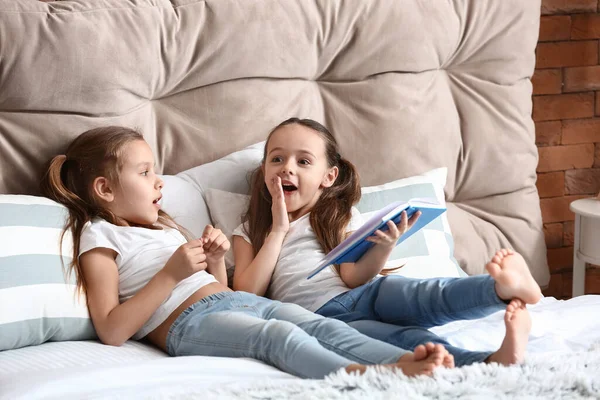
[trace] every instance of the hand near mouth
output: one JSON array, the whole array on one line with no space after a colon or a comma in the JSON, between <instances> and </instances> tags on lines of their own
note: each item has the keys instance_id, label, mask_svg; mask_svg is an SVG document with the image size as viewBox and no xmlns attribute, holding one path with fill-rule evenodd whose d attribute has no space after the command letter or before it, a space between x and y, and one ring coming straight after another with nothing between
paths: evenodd
<instances>
[{"instance_id":1,"label":"hand near mouth","mask_svg":"<svg viewBox=\"0 0 600 400\"><path fill-rule=\"evenodd\" d=\"M270 184L267 186L272 198L272 216L273 220L271 232L282 232L286 233L289 229L289 219L286 206L285 201L281 178L278 176L271 180Z\"/></svg>"}]
</instances>

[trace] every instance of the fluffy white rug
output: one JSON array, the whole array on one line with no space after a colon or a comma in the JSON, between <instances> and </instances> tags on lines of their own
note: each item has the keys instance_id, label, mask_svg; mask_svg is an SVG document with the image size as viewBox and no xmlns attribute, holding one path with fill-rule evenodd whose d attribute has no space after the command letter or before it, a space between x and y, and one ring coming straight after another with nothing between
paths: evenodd
<instances>
[{"instance_id":1,"label":"fluffy white rug","mask_svg":"<svg viewBox=\"0 0 600 400\"><path fill-rule=\"evenodd\" d=\"M371 369L365 374L361 376L347 374L343 370L329 376L322 380L296 380L289 382L259 382L250 386L232 386L202 393L202 399L294 399L428 399L447 399L451 398L474 399L600 399L600 345L595 345L588 352L572 353L534 354L529 356L524 364L516 366L506 367L495 364L477 364L455 369L438 369L433 377L420 377L408 378L400 372Z\"/></svg>"}]
</instances>

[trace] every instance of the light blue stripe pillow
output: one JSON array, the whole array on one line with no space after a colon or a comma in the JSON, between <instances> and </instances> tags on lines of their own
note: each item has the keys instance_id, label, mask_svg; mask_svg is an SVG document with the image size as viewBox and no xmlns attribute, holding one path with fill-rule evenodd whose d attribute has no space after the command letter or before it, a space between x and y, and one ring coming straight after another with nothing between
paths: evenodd
<instances>
[{"instance_id":1,"label":"light blue stripe pillow","mask_svg":"<svg viewBox=\"0 0 600 400\"><path fill-rule=\"evenodd\" d=\"M71 260L72 239L69 233L65 235L62 258L59 248L59 240L67 215L66 208L46 198L20 195L0 195L0 281L0 350L4 350L39 344L49 341L78 340L97 338L83 296L75 293L75 277L72 273L67 282L61 259L67 267Z\"/></svg>"},{"instance_id":2,"label":"light blue stripe pillow","mask_svg":"<svg viewBox=\"0 0 600 400\"><path fill-rule=\"evenodd\" d=\"M454 245L446 212L421 230L413 235L395 248L386 264L386 268L390 268L405 265L394 274L417 278L448 277L467 276L459 266L453 255ZM444 187L446 182L447 168L438 168L421 175L407 178L376 186L362 188L362 196L357 208L365 222L372 213L395 201L406 201L412 198L435 198L441 204L445 205Z\"/></svg>"}]
</instances>

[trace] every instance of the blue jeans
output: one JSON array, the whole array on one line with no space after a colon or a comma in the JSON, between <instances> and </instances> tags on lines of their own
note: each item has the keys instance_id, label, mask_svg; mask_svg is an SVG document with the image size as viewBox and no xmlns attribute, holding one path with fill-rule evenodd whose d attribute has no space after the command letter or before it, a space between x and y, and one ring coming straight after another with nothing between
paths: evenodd
<instances>
[{"instance_id":1,"label":"blue jeans","mask_svg":"<svg viewBox=\"0 0 600 400\"><path fill-rule=\"evenodd\" d=\"M343 321L366 335L386 342L404 349L411 349L426 342L441 343L454 356L456 366L467 365L485 360L492 352L476 352L452 346L445 340L426 329L457 320L482 318L490 314L506 308L506 303L496 295L494 286L495 282L488 274L461 278L414 279L393 275L372 280L366 284L336 296L320 308L316 313Z\"/></svg>"},{"instance_id":2,"label":"blue jeans","mask_svg":"<svg viewBox=\"0 0 600 400\"><path fill-rule=\"evenodd\" d=\"M260 360L284 371L303 378L322 378L328 374L353 363L372 364L394 363L407 352L392 345L365 336L341 321L322 317L296 305L278 302L244 292L221 292L206 297L186 309L173 323L167 336L167 352L172 356L198 355L228 357L248 357Z\"/></svg>"}]
</instances>

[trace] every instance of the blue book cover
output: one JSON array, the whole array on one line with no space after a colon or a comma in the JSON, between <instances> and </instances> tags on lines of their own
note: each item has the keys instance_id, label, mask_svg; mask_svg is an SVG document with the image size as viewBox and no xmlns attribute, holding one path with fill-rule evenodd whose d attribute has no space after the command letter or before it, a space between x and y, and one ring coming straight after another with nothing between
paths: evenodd
<instances>
[{"instance_id":1,"label":"blue book cover","mask_svg":"<svg viewBox=\"0 0 600 400\"><path fill-rule=\"evenodd\" d=\"M392 203L373 214L365 223L341 243L337 246L322 259L314 270L310 272L307 279L311 278L328 266L334 264L339 264L347 262L356 262L375 244L364 239L373 235L375 231L379 229L384 231L388 230L387 222L392 219L397 225L400 221L402 211L406 210L408 219L417 211L421 211L421 215L412 227L398 239L396 246L408 238L445 212L446 208L440 204L435 198L426 198L422 199L412 199L408 201L400 201Z\"/></svg>"}]
</instances>

